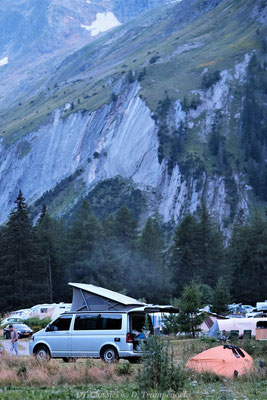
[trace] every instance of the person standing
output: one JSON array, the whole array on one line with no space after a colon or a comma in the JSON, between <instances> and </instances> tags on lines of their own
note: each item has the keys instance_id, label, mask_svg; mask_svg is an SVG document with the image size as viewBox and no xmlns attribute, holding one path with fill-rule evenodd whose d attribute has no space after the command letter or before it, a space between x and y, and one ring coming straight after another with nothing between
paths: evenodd
<instances>
[{"instance_id":1,"label":"person standing","mask_svg":"<svg viewBox=\"0 0 267 400\"><path fill-rule=\"evenodd\" d=\"M9 327L11 335L10 352L11 355L13 355L13 349L15 353L18 357L18 333L16 329L14 329L13 325L9 325Z\"/></svg>"}]
</instances>

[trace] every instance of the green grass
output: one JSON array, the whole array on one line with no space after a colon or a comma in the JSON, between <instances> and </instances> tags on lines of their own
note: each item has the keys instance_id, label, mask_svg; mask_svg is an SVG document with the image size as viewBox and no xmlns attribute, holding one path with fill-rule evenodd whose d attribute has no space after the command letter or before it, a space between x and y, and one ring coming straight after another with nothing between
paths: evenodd
<instances>
[{"instance_id":1,"label":"green grass","mask_svg":"<svg viewBox=\"0 0 267 400\"><path fill-rule=\"evenodd\" d=\"M206 400L207 398L213 400L231 400L235 399L250 400L266 400L267 383L264 379L258 380L253 378L246 381L242 380L229 381L219 380L207 374L203 374L200 378L193 377L188 380L182 393L178 394L173 393L167 394L161 394L156 392L147 394L147 398L153 398L171 399L175 398L182 399ZM126 384L122 385L97 385L75 386L60 386L49 388L23 388L6 387L0 390L0 400L19 400L23 399L44 400L69 400L82 399L105 398L122 400L129 399L139 399L146 398L144 393L139 393L135 385L131 384Z\"/></svg>"},{"instance_id":2,"label":"green grass","mask_svg":"<svg viewBox=\"0 0 267 400\"><path fill-rule=\"evenodd\" d=\"M249 375L233 379L228 379L208 373L199 374L189 370L185 372L185 385L183 390L179 395L175 393L165 394L159 398L160 394L155 392L146 394L138 392L138 368L142 368L142 365L131 365L129 369L124 366L124 360L117 365L107 365L98 360L79 360L73 364L66 364L59 360L52 360L47 364L38 364L32 357L14 357L0 360L0 400L13 400L29 399L38 400L52 400L56 399L63 400L100 398L121 399L130 399L155 398L170 399L174 398L192 400L205 399L218 400L265 400L267 388L266 372L257 370ZM219 345L218 343L210 340L186 339L178 340L173 337L170 341L170 346L173 350L175 363L179 364L183 367L189 358L208 348ZM240 344L254 359L256 366L259 359L267 361L266 343L256 341L252 339ZM12 379L16 380L13 384Z\"/></svg>"}]
</instances>

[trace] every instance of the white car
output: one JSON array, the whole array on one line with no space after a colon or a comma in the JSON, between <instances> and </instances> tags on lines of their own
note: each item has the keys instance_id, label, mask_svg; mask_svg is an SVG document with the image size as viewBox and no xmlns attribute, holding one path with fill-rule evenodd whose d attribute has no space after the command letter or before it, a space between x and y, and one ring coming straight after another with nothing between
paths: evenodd
<instances>
[{"instance_id":1,"label":"white car","mask_svg":"<svg viewBox=\"0 0 267 400\"><path fill-rule=\"evenodd\" d=\"M2 321L0 325L0 326L4 326L9 324L22 323L25 321L21 318L15 317L8 317L3 320Z\"/></svg>"}]
</instances>

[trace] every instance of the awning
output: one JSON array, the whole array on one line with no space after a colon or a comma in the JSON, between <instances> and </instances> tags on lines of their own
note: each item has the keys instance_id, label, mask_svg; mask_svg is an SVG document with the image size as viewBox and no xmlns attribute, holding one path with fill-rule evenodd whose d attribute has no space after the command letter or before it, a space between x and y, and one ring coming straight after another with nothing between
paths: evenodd
<instances>
[{"instance_id":1,"label":"awning","mask_svg":"<svg viewBox=\"0 0 267 400\"><path fill-rule=\"evenodd\" d=\"M149 305L142 307L134 308L129 311L129 313L141 312L150 313L159 313L157 312L164 313L178 313L180 308L169 305Z\"/></svg>"}]
</instances>

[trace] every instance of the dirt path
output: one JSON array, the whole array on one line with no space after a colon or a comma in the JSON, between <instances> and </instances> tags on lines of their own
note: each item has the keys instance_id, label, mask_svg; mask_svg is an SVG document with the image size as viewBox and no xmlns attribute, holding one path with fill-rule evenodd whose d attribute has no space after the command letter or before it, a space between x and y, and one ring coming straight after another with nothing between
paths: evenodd
<instances>
[{"instance_id":1,"label":"dirt path","mask_svg":"<svg viewBox=\"0 0 267 400\"><path fill-rule=\"evenodd\" d=\"M23 342L19 340L18 351L19 355L25 356L29 356L29 343L27 342ZM5 352L9 354L10 352L10 341L8 340L1 340L0 343L2 346Z\"/></svg>"}]
</instances>

